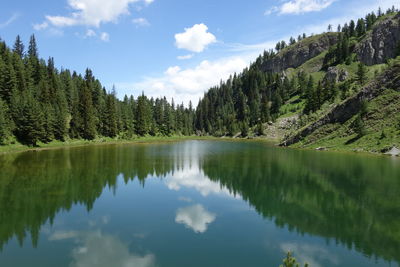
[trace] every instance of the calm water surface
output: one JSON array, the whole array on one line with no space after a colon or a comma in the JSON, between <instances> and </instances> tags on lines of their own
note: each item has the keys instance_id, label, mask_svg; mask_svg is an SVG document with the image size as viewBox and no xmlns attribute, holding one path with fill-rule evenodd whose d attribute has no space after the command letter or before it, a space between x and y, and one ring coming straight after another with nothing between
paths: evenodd
<instances>
[{"instance_id":1,"label":"calm water surface","mask_svg":"<svg viewBox=\"0 0 400 267\"><path fill-rule=\"evenodd\" d=\"M15 154L0 156L0 266L108 266L279 266L286 251L291 250L301 262L308 261L312 267L333 266L399 266L400 258L400 160L380 157L279 149L259 142L186 141L177 143L97 146Z\"/></svg>"}]
</instances>

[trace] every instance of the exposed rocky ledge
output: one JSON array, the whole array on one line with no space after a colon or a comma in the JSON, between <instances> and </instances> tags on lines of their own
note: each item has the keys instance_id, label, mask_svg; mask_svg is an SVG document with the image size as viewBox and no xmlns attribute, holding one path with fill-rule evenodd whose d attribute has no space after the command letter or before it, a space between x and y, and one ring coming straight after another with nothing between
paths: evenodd
<instances>
[{"instance_id":1,"label":"exposed rocky ledge","mask_svg":"<svg viewBox=\"0 0 400 267\"><path fill-rule=\"evenodd\" d=\"M296 68L300 66L309 60L317 56L326 50L331 46L336 44L338 40L338 33L332 33L326 33L309 37L293 45L286 48L273 58L264 62L261 68L266 72L275 72L273 73L281 72L289 68Z\"/></svg>"},{"instance_id":2,"label":"exposed rocky ledge","mask_svg":"<svg viewBox=\"0 0 400 267\"><path fill-rule=\"evenodd\" d=\"M359 60L365 64L371 66L369 65L380 64L385 63L388 58L394 58L396 55L396 49L400 43L400 13L399 13L377 23L374 27L372 31L368 32L365 38L356 46L355 51Z\"/></svg>"},{"instance_id":3,"label":"exposed rocky ledge","mask_svg":"<svg viewBox=\"0 0 400 267\"><path fill-rule=\"evenodd\" d=\"M324 83L328 83L329 82L333 83L342 82L346 80L348 78L349 74L346 70L340 69L339 69L336 67L329 67L325 76L323 80Z\"/></svg>"}]
</instances>

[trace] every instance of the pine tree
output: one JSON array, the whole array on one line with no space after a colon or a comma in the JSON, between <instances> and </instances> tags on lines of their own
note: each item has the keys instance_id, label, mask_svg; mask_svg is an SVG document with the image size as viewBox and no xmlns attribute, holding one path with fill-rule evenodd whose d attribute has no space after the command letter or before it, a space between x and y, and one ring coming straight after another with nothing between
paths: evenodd
<instances>
[{"instance_id":1,"label":"pine tree","mask_svg":"<svg viewBox=\"0 0 400 267\"><path fill-rule=\"evenodd\" d=\"M281 48L281 44L282 43L278 42L275 47L275 50L278 52L280 52Z\"/></svg>"},{"instance_id":2,"label":"pine tree","mask_svg":"<svg viewBox=\"0 0 400 267\"><path fill-rule=\"evenodd\" d=\"M71 115L68 110L68 106L67 101L65 95L62 91L58 90L56 92L54 108L54 135L55 139L62 141L64 141L66 136L67 136L71 119Z\"/></svg>"},{"instance_id":3,"label":"pine tree","mask_svg":"<svg viewBox=\"0 0 400 267\"><path fill-rule=\"evenodd\" d=\"M276 116L277 115L279 115L280 107L282 106L283 102L281 97L279 93L277 92L275 92L272 97L272 100L271 113Z\"/></svg>"},{"instance_id":4,"label":"pine tree","mask_svg":"<svg viewBox=\"0 0 400 267\"><path fill-rule=\"evenodd\" d=\"M243 137L247 137L249 133L249 128L247 120L246 120L242 122L241 125L241 136Z\"/></svg>"},{"instance_id":5,"label":"pine tree","mask_svg":"<svg viewBox=\"0 0 400 267\"><path fill-rule=\"evenodd\" d=\"M14 68L10 61L8 64L2 60L0 56L0 98L2 98L8 104L10 104L12 96L15 92L17 89L17 83Z\"/></svg>"},{"instance_id":6,"label":"pine tree","mask_svg":"<svg viewBox=\"0 0 400 267\"><path fill-rule=\"evenodd\" d=\"M354 37L356 32L355 31L356 25L355 27L355 22L352 20L351 19L349 26L349 33L350 37Z\"/></svg>"},{"instance_id":7,"label":"pine tree","mask_svg":"<svg viewBox=\"0 0 400 267\"><path fill-rule=\"evenodd\" d=\"M144 96L144 92L142 95L138 97L137 102L136 123L136 133L141 136L143 136L149 133L151 124L151 110L146 96Z\"/></svg>"},{"instance_id":8,"label":"pine tree","mask_svg":"<svg viewBox=\"0 0 400 267\"><path fill-rule=\"evenodd\" d=\"M366 28L364 19L360 18L357 22L356 30L357 36L358 37L360 37L364 35L366 31Z\"/></svg>"},{"instance_id":9,"label":"pine tree","mask_svg":"<svg viewBox=\"0 0 400 267\"><path fill-rule=\"evenodd\" d=\"M18 111L16 122L16 135L21 143L29 145L36 146L37 142L42 139L45 133L44 130L44 119L42 110L40 105L38 101L34 99L34 98L30 92L24 92L21 98L19 103L14 103L18 106Z\"/></svg>"},{"instance_id":10,"label":"pine tree","mask_svg":"<svg viewBox=\"0 0 400 267\"><path fill-rule=\"evenodd\" d=\"M319 110L324 102L323 89L321 81L319 81L317 86L316 88L314 100L315 104L315 109Z\"/></svg>"},{"instance_id":11,"label":"pine tree","mask_svg":"<svg viewBox=\"0 0 400 267\"><path fill-rule=\"evenodd\" d=\"M341 47L341 55L342 57L341 62L345 62L349 57L350 56L349 41L347 36L344 36L342 40Z\"/></svg>"},{"instance_id":12,"label":"pine tree","mask_svg":"<svg viewBox=\"0 0 400 267\"><path fill-rule=\"evenodd\" d=\"M6 141L10 135L11 131L11 123L8 116L9 112L7 104L2 100L0 98L0 145L2 145L6 143Z\"/></svg>"},{"instance_id":13,"label":"pine tree","mask_svg":"<svg viewBox=\"0 0 400 267\"><path fill-rule=\"evenodd\" d=\"M366 135L366 130L364 122L361 116L357 116L357 117L354 123L354 130L357 135L357 138L360 138Z\"/></svg>"},{"instance_id":14,"label":"pine tree","mask_svg":"<svg viewBox=\"0 0 400 267\"><path fill-rule=\"evenodd\" d=\"M340 33L337 45L335 52L335 58L336 64L341 64L343 61L343 51L342 47L344 35Z\"/></svg>"},{"instance_id":15,"label":"pine tree","mask_svg":"<svg viewBox=\"0 0 400 267\"><path fill-rule=\"evenodd\" d=\"M85 82L80 89L79 104L79 111L82 121L81 120L80 131L80 136L85 139L89 140L93 140L96 136L95 118L94 114L94 110L92 100L92 96L89 88Z\"/></svg>"},{"instance_id":16,"label":"pine tree","mask_svg":"<svg viewBox=\"0 0 400 267\"><path fill-rule=\"evenodd\" d=\"M366 66L362 63L361 62L358 64L358 68L356 74L356 79L359 85L362 86L366 83L366 78L367 80L366 74L367 76L367 71Z\"/></svg>"},{"instance_id":17,"label":"pine tree","mask_svg":"<svg viewBox=\"0 0 400 267\"><path fill-rule=\"evenodd\" d=\"M17 35L14 45L13 49L14 53L16 53L21 59L24 55L24 45L22 41L21 40L19 35Z\"/></svg>"},{"instance_id":18,"label":"pine tree","mask_svg":"<svg viewBox=\"0 0 400 267\"><path fill-rule=\"evenodd\" d=\"M38 50L36 42L35 35L31 35L28 49L28 55L30 58L34 58L38 59L39 55L38 54Z\"/></svg>"},{"instance_id":19,"label":"pine tree","mask_svg":"<svg viewBox=\"0 0 400 267\"><path fill-rule=\"evenodd\" d=\"M30 40L28 50L28 64L31 71L30 75L33 82L36 86L38 84L41 78L41 70L39 64L39 57L38 50L35 37L33 34L30 38Z\"/></svg>"},{"instance_id":20,"label":"pine tree","mask_svg":"<svg viewBox=\"0 0 400 267\"><path fill-rule=\"evenodd\" d=\"M309 79L307 84L307 88L305 96L306 96L306 102L305 107L303 112L306 114L310 114L308 113L313 112L316 110L317 103L315 102L316 100L314 84L314 81L311 75L310 74Z\"/></svg>"},{"instance_id":21,"label":"pine tree","mask_svg":"<svg viewBox=\"0 0 400 267\"><path fill-rule=\"evenodd\" d=\"M107 125L106 130L107 128L107 136L111 137L115 137L116 136L118 132L117 125L117 111L115 95L115 89L113 89L113 93L106 96L106 111L107 117L106 121Z\"/></svg>"}]
</instances>

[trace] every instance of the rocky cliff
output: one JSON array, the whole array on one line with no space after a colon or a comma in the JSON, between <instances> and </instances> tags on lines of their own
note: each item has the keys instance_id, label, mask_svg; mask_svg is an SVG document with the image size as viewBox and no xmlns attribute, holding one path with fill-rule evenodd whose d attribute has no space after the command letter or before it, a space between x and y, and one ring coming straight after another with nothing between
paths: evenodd
<instances>
[{"instance_id":1,"label":"rocky cliff","mask_svg":"<svg viewBox=\"0 0 400 267\"><path fill-rule=\"evenodd\" d=\"M396 55L396 50L400 42L400 13L393 15L374 25L373 30L367 33L366 37L356 46L355 51L360 61L369 66L377 64L385 63L388 58L394 58Z\"/></svg>"},{"instance_id":2,"label":"rocky cliff","mask_svg":"<svg viewBox=\"0 0 400 267\"><path fill-rule=\"evenodd\" d=\"M338 40L338 33L327 33L323 34L312 36L301 41L284 49L277 55L273 58L264 62L262 68L266 72L281 72L289 68L296 68L300 66L309 60L317 56L326 50L332 45L336 44Z\"/></svg>"}]
</instances>

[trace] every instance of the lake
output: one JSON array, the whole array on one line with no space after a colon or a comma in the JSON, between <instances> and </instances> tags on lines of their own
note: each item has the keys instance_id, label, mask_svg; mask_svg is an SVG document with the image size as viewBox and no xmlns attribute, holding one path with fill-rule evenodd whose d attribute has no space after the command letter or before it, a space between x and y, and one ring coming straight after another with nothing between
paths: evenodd
<instances>
[{"instance_id":1,"label":"lake","mask_svg":"<svg viewBox=\"0 0 400 267\"><path fill-rule=\"evenodd\" d=\"M308 262L310 267L335 266L400 266L400 160L377 156L282 149L262 142L200 141L185 141L166 143L92 146L0 155L0 266L124 266L279 266L287 251L291 250L300 262Z\"/></svg>"}]
</instances>

